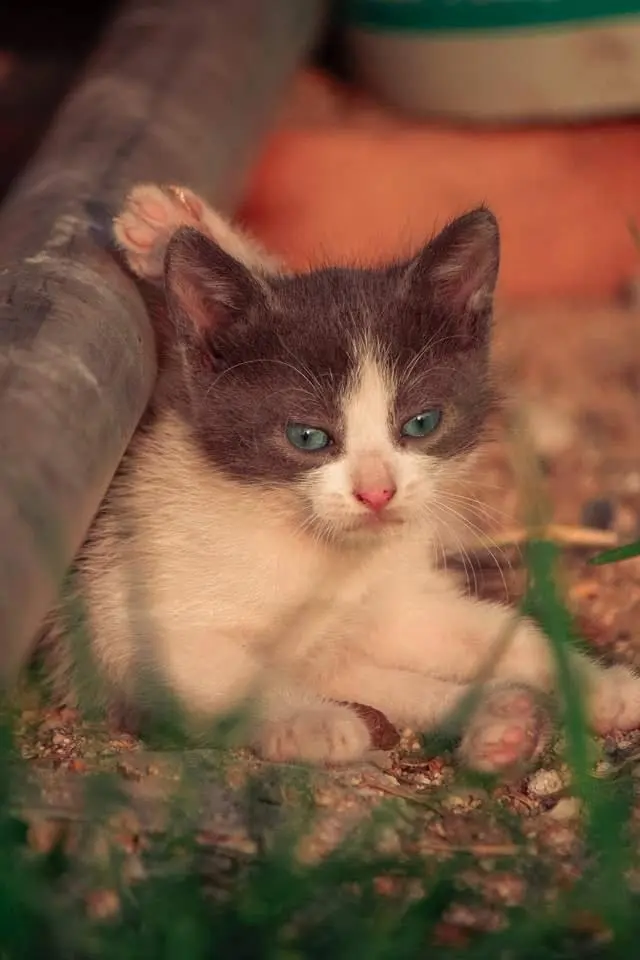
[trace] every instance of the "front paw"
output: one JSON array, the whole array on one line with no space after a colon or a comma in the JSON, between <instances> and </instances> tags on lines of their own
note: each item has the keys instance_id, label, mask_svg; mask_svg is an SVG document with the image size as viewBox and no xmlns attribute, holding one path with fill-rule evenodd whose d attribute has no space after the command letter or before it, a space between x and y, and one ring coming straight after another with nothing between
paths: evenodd
<instances>
[{"instance_id":1,"label":"front paw","mask_svg":"<svg viewBox=\"0 0 640 960\"><path fill-rule=\"evenodd\" d=\"M114 221L113 232L116 240L124 255L130 269L138 276L151 280L160 279L163 273L165 253L170 239L179 228L186 226L201 228L204 204L191 190L180 187L163 187L153 184L138 184L128 194L122 209Z\"/></svg>"},{"instance_id":2,"label":"front paw","mask_svg":"<svg viewBox=\"0 0 640 960\"><path fill-rule=\"evenodd\" d=\"M478 772L500 774L520 772L541 752L547 742L550 729L549 715L541 704L539 695L524 686L497 686L487 693L472 717L460 747L460 754L465 765Z\"/></svg>"},{"instance_id":3,"label":"front paw","mask_svg":"<svg viewBox=\"0 0 640 960\"><path fill-rule=\"evenodd\" d=\"M592 680L588 696L588 708L590 723L596 733L605 734L615 730L626 731L640 727L640 677L624 665L616 665L608 668L598 668Z\"/></svg>"},{"instance_id":4,"label":"front paw","mask_svg":"<svg viewBox=\"0 0 640 960\"><path fill-rule=\"evenodd\" d=\"M256 747L262 757L276 762L300 761L336 764L352 762L360 759L371 746L371 738L366 723L352 710L345 706L327 703L305 709L285 719L273 721L264 721L260 730Z\"/></svg>"}]
</instances>

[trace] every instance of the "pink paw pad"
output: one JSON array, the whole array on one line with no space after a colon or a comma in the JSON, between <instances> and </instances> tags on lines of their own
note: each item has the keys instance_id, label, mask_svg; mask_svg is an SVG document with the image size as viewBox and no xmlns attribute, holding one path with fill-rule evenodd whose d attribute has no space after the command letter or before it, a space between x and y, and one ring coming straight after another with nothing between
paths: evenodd
<instances>
[{"instance_id":1,"label":"pink paw pad","mask_svg":"<svg viewBox=\"0 0 640 960\"><path fill-rule=\"evenodd\" d=\"M150 249L153 245L156 239L156 232L146 224L138 224L128 225L123 221L122 228L122 237L130 247L143 250Z\"/></svg>"},{"instance_id":2,"label":"pink paw pad","mask_svg":"<svg viewBox=\"0 0 640 960\"><path fill-rule=\"evenodd\" d=\"M151 198L139 199L132 204L132 212L142 220L151 224L164 225L170 221L170 212L173 205L167 196L166 200L161 203Z\"/></svg>"},{"instance_id":3,"label":"pink paw pad","mask_svg":"<svg viewBox=\"0 0 640 960\"><path fill-rule=\"evenodd\" d=\"M113 226L115 238L122 249L132 270L139 275L157 279L162 273L165 252L173 233L183 226L199 226L204 204L190 191L176 186L164 188L151 184L139 184L131 190L120 213L116 218Z\"/></svg>"},{"instance_id":4,"label":"pink paw pad","mask_svg":"<svg viewBox=\"0 0 640 960\"><path fill-rule=\"evenodd\" d=\"M479 772L492 773L501 773L529 762L539 753L545 743L548 720L535 695L524 691L506 688L490 692L471 720L461 746L461 753L466 764Z\"/></svg>"}]
</instances>

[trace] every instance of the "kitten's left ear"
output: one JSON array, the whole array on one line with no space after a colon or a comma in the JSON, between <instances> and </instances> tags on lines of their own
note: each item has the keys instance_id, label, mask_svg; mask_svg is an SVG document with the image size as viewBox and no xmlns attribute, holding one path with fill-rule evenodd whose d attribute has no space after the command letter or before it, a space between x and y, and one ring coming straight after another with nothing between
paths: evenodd
<instances>
[{"instance_id":1,"label":"kitten's left ear","mask_svg":"<svg viewBox=\"0 0 640 960\"><path fill-rule=\"evenodd\" d=\"M165 291L169 315L177 334L202 341L209 339L227 324L239 318L266 296L264 286L243 263L239 262L214 241L193 228L181 228L173 237L168 246L165 261Z\"/></svg>"},{"instance_id":2,"label":"kitten's left ear","mask_svg":"<svg viewBox=\"0 0 640 960\"><path fill-rule=\"evenodd\" d=\"M495 287L497 282L500 256L500 239L498 222L490 210L480 207L452 221L410 262L405 271L402 283L405 296L418 297L427 305L434 307L454 324L461 347L478 345L488 338Z\"/></svg>"}]
</instances>

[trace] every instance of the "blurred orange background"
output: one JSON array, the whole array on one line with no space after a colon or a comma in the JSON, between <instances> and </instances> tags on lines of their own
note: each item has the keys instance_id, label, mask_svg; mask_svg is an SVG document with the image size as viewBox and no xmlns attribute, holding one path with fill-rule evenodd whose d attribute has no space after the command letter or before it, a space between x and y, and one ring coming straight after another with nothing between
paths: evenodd
<instances>
[{"instance_id":1,"label":"blurred orange background","mask_svg":"<svg viewBox=\"0 0 640 960\"><path fill-rule=\"evenodd\" d=\"M316 71L304 71L295 80L278 123L269 136L251 181L240 217L265 244L298 267L325 261L374 261L406 253L417 247L448 218L485 201L499 215L503 232L503 262L500 291L507 300L547 298L602 299L613 297L637 274L640 260L628 223L640 214L640 125L633 121L608 122L591 125L508 129L466 128L404 120Z\"/></svg>"}]
</instances>

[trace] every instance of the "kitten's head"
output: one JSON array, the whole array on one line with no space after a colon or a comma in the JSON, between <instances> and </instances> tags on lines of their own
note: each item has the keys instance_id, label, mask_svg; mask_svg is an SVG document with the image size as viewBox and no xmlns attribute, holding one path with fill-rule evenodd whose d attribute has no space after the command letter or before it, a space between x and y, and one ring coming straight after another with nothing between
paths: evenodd
<instances>
[{"instance_id":1,"label":"kitten's head","mask_svg":"<svg viewBox=\"0 0 640 960\"><path fill-rule=\"evenodd\" d=\"M439 498L467 461L479 439L493 397L488 380L488 358L493 296L499 261L499 231L491 212L480 208L452 222L411 260L380 269L328 268L300 275L256 277L209 239L192 230L181 230L171 242L166 259L166 288L168 307L182 358L182 410L211 465L245 486L286 487L299 505L301 518L330 537L376 534L437 516Z\"/></svg>"}]
</instances>

